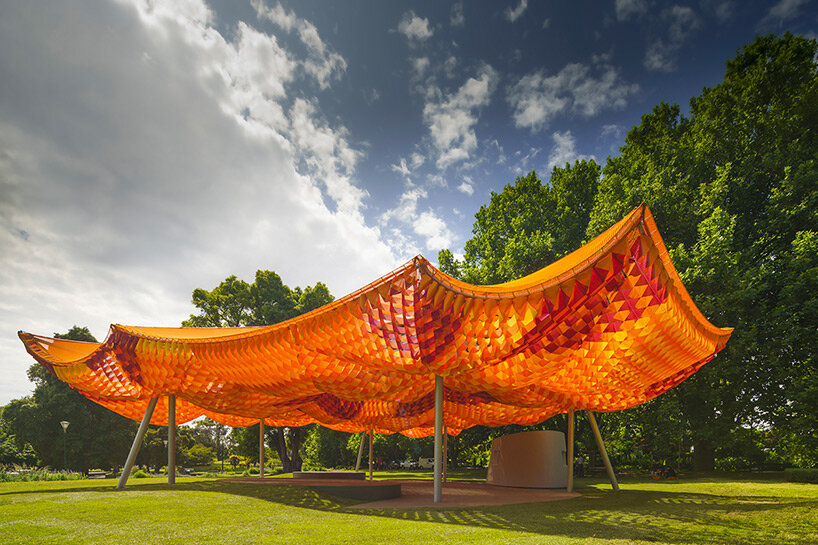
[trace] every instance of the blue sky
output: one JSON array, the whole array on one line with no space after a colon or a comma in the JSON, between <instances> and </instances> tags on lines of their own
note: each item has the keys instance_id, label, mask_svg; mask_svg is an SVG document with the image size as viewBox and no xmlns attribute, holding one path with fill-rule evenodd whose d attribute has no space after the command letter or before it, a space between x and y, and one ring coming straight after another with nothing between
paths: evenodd
<instances>
[{"instance_id":1,"label":"blue sky","mask_svg":"<svg viewBox=\"0 0 818 545\"><path fill-rule=\"evenodd\" d=\"M275 269L291 287L324 281L337 297L349 293L420 253L435 261L441 247L459 254L470 233L475 211L514 177L536 170L545 181L553 165L590 157L602 162L624 142L625 132L658 102L676 102L686 109L689 98L720 81L726 61L758 34L791 32L815 37L818 29L816 0L760 2L730 0L650 1L375 2L186 0L171 2L128 0L94 2L67 0L60 2L16 2L4 6L0 27L0 405L32 390L24 374L31 361L14 335L18 329L47 335L83 324L102 340L110 323L174 326L191 313L190 294L195 287L211 288L231 273L250 281L256 269Z\"/></svg>"}]
</instances>

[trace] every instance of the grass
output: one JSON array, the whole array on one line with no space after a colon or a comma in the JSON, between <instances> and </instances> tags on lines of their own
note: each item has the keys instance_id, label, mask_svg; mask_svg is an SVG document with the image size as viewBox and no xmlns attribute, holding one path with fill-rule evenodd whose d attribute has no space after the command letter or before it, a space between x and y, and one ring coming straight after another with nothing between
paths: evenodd
<instances>
[{"instance_id":1,"label":"grass","mask_svg":"<svg viewBox=\"0 0 818 545\"><path fill-rule=\"evenodd\" d=\"M699 544L733 543L782 545L787 544L818 543L818 485L785 482L784 474L740 474L687 476L677 481L654 481L637 477L621 477L622 492L614 494L601 478L578 479L579 498L561 502L470 508L353 511L347 508L353 501L341 500L296 487L225 483L214 479L182 478L171 488L160 477L130 481L125 491L116 491L112 480L12 483L0 483L0 544L134 543L140 545L155 543L183 544L216 543L235 544L380 543L441 543L634 544L638 543ZM429 472L377 472L397 478L429 478ZM450 478L474 477L475 472L452 472Z\"/></svg>"}]
</instances>

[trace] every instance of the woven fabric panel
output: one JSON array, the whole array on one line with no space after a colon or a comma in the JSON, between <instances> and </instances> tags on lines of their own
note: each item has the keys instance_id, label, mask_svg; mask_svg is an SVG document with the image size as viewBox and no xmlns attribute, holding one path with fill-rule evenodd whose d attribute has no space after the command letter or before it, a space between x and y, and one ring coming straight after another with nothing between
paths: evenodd
<instances>
[{"instance_id":1,"label":"woven fabric panel","mask_svg":"<svg viewBox=\"0 0 818 545\"><path fill-rule=\"evenodd\" d=\"M228 426L246 426L264 419L269 426L298 426L314 422L343 431L400 432L416 438L434 433L434 375L444 377L444 422L451 435L474 425L533 424L572 408L605 412L634 407L672 388L698 370L725 346L732 329L715 327L701 315L679 279L648 208L643 204L599 237L572 254L525 278L496 286L472 286L445 275L420 256L365 287L309 314L269 327L206 329L131 327L113 324L104 343L86 343L18 333L29 353L55 375L97 403L129 418L140 420L151 397L176 395L178 424L205 415ZM161 398L151 423L167 424L167 407Z\"/></svg>"}]
</instances>

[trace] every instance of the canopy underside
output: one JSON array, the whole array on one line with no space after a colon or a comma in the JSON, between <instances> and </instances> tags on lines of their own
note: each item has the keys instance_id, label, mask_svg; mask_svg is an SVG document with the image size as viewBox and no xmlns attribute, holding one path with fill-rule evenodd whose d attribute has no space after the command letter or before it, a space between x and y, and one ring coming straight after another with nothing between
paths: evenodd
<instances>
[{"instance_id":1,"label":"canopy underside","mask_svg":"<svg viewBox=\"0 0 818 545\"><path fill-rule=\"evenodd\" d=\"M572 254L523 279L494 286L473 286L445 275L420 256L360 290L308 314L270 327L228 328L154 328L113 325L104 343L84 343L18 333L30 354L61 379L97 403L139 421L151 397L176 395L177 424L205 415L228 426L246 426L263 419L270 426L298 426L314 422L344 431L400 432L417 438L434 433L434 375L444 377L444 423L452 435L472 425L534 424L571 408L610 412L635 406L672 388L699 369L725 346L732 329L712 326L696 308L675 271L649 210L643 204L607 231ZM162 398L150 423L167 425L167 408Z\"/></svg>"}]
</instances>

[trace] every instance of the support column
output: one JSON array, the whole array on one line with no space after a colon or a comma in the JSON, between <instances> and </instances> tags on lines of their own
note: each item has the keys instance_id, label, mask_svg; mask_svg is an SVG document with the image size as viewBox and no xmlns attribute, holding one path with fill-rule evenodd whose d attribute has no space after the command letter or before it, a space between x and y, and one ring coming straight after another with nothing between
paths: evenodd
<instances>
[{"instance_id":1,"label":"support column","mask_svg":"<svg viewBox=\"0 0 818 545\"><path fill-rule=\"evenodd\" d=\"M360 470L360 468L364 446L365 441L367 434L366 432L363 432L361 437L355 469L356 472Z\"/></svg>"},{"instance_id":2,"label":"support column","mask_svg":"<svg viewBox=\"0 0 818 545\"><path fill-rule=\"evenodd\" d=\"M586 411L598 447L603 459L604 464L614 491L619 491L619 486L612 466L610 461L601 435L594 415L592 411Z\"/></svg>"},{"instance_id":3,"label":"support column","mask_svg":"<svg viewBox=\"0 0 818 545\"><path fill-rule=\"evenodd\" d=\"M574 477L573 473L574 459L574 423L575 425L574 409L570 408L567 414L568 420L568 433L566 453L567 471L567 492L573 492L573 484Z\"/></svg>"},{"instance_id":4,"label":"support column","mask_svg":"<svg viewBox=\"0 0 818 545\"><path fill-rule=\"evenodd\" d=\"M373 480L373 445L374 437L373 428L370 428L369 435L369 481Z\"/></svg>"},{"instance_id":5,"label":"support column","mask_svg":"<svg viewBox=\"0 0 818 545\"><path fill-rule=\"evenodd\" d=\"M145 436L151 418L157 403L158 397L151 399L147 407L136 436L126 461L119 481L117 485L117 489L122 489L126 484L134 464L135 460Z\"/></svg>"},{"instance_id":6,"label":"support column","mask_svg":"<svg viewBox=\"0 0 818 545\"><path fill-rule=\"evenodd\" d=\"M167 400L168 406L168 462L167 466L168 474L168 485L175 485L176 479L176 410L175 395L169 395Z\"/></svg>"},{"instance_id":7,"label":"support column","mask_svg":"<svg viewBox=\"0 0 818 545\"><path fill-rule=\"evenodd\" d=\"M434 495L433 499L434 503L440 503L442 500L442 416L443 394L443 380L441 376L435 375L435 417L434 462Z\"/></svg>"},{"instance_id":8,"label":"support column","mask_svg":"<svg viewBox=\"0 0 818 545\"><path fill-rule=\"evenodd\" d=\"M265 435L265 426L264 419L261 419L259 425L259 476L263 479L265 475L265 443L264 439Z\"/></svg>"}]
</instances>

